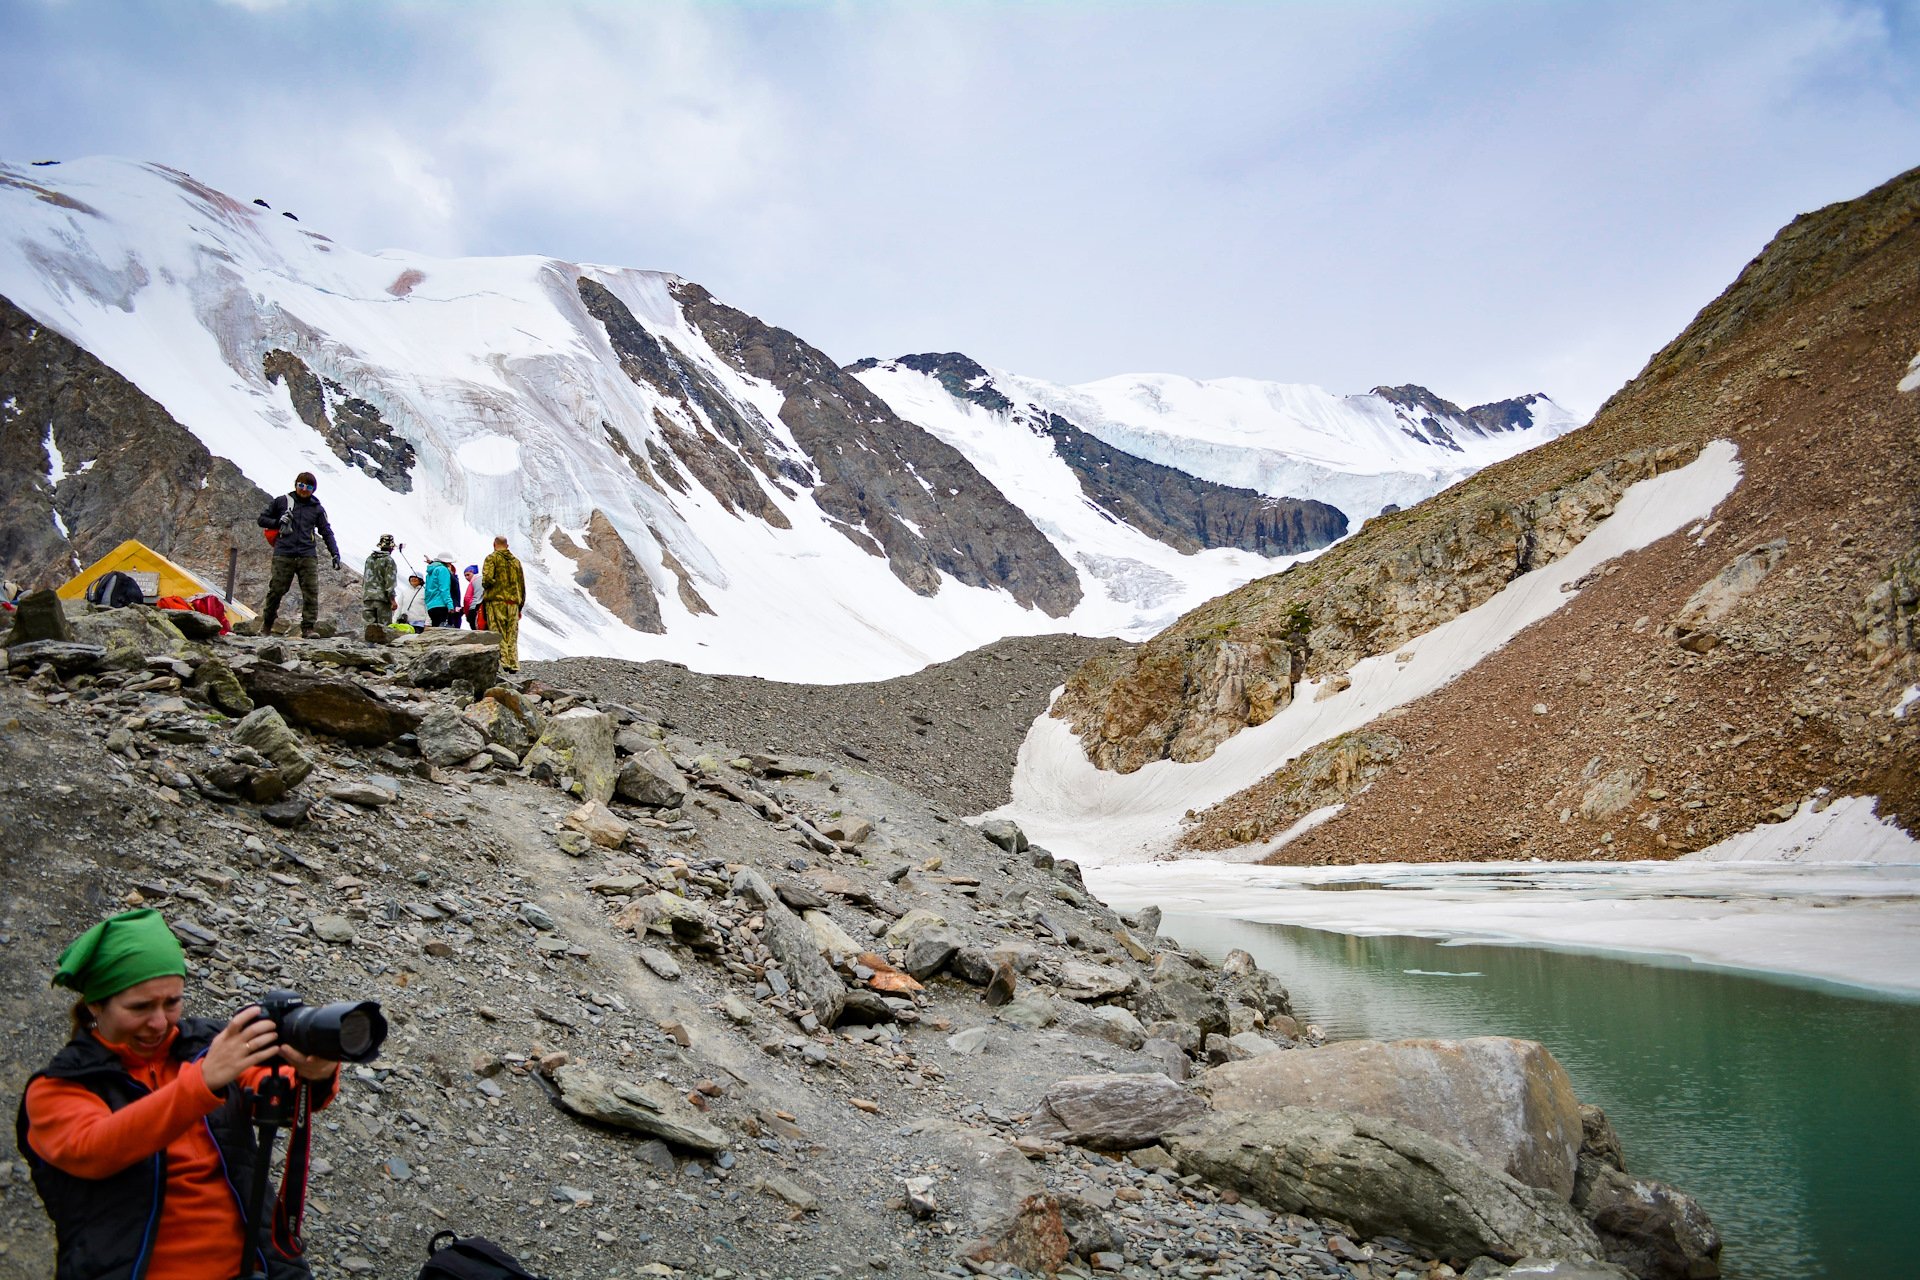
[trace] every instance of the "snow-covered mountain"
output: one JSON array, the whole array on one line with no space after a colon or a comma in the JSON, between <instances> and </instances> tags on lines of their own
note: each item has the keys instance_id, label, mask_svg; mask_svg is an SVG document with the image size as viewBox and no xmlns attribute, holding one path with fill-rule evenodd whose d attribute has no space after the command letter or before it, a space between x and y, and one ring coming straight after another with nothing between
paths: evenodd
<instances>
[{"instance_id":1,"label":"snow-covered mountain","mask_svg":"<svg viewBox=\"0 0 1920 1280\"><path fill-rule=\"evenodd\" d=\"M165 166L96 159L0 169L0 497L0 558L10 576L47 576L127 537L128 492L159 513L140 529L205 566L231 542L250 562L264 555L247 504L313 469L351 565L386 531L410 550L477 561L497 532L507 534L529 570L532 601L522 643L530 656L597 652L813 682L887 677L1011 634L1065 630L1144 637L1200 602L1317 549L1390 502L1405 505L1488 463L1577 425L1543 397L1463 412L1416 387L1345 398L1274 384L1126 377L1069 389L983 369L962 357L916 357L842 370L817 350L673 275L531 257L445 260L400 251L354 252L286 212L221 193ZM108 395L109 370L133 388ZM140 451L121 437L140 423Z\"/></svg>"}]
</instances>

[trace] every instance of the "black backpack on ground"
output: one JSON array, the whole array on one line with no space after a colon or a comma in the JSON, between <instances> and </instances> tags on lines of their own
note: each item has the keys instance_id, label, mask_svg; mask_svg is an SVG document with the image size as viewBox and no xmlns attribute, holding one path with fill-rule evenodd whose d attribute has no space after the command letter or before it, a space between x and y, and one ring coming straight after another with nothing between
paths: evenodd
<instances>
[{"instance_id":1,"label":"black backpack on ground","mask_svg":"<svg viewBox=\"0 0 1920 1280\"><path fill-rule=\"evenodd\" d=\"M452 1231L443 1231L436 1234L429 1243L429 1256L419 1273L418 1280L540 1280L499 1247L487 1239L475 1236L459 1237Z\"/></svg>"},{"instance_id":2,"label":"black backpack on ground","mask_svg":"<svg viewBox=\"0 0 1920 1280\"><path fill-rule=\"evenodd\" d=\"M99 606L118 608L145 603L145 597L137 581L130 574L116 570L103 574L88 586L85 596L89 603Z\"/></svg>"}]
</instances>

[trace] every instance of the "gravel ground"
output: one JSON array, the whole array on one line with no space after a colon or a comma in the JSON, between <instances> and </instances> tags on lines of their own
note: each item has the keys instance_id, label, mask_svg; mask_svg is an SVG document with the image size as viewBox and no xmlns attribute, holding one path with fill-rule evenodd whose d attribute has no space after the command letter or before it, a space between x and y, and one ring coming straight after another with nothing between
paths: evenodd
<instances>
[{"instance_id":1,"label":"gravel ground","mask_svg":"<svg viewBox=\"0 0 1920 1280\"><path fill-rule=\"evenodd\" d=\"M528 674L603 698L653 710L676 731L694 739L728 743L741 749L800 754L850 761L961 814L979 814L1006 803L1018 749L1031 723L1045 711L1052 692L1082 661L1127 647L1119 640L1064 635L1009 638L908 676L867 684L801 686L750 677L701 674L676 663L583 658L527 664Z\"/></svg>"}]
</instances>

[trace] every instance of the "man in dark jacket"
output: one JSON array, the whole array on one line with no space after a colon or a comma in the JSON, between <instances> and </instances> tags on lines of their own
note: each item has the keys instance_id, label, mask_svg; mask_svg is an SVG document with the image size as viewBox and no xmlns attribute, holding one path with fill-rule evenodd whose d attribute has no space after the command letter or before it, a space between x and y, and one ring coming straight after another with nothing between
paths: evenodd
<instances>
[{"instance_id":1,"label":"man in dark jacket","mask_svg":"<svg viewBox=\"0 0 1920 1280\"><path fill-rule=\"evenodd\" d=\"M318 620L319 586L317 567L318 538L325 541L335 571L341 567L339 550L325 510L314 494L317 484L314 473L303 471L297 476L293 493L275 498L256 520L274 547L270 581L261 619L261 634L272 634L281 600L297 576L301 589L301 636L312 637Z\"/></svg>"}]
</instances>

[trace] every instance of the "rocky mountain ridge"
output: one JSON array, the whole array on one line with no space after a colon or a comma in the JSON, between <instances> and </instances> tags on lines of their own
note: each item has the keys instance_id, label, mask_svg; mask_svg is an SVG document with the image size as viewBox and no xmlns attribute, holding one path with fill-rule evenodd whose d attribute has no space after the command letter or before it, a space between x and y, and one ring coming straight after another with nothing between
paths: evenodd
<instances>
[{"instance_id":1,"label":"rocky mountain ridge","mask_svg":"<svg viewBox=\"0 0 1920 1280\"><path fill-rule=\"evenodd\" d=\"M385 644L225 637L203 615L61 606L45 592L28 601L0 653L0 845L9 851L0 926L4 1075L12 1090L64 1037L64 1005L43 977L63 940L106 912L142 903L161 907L189 952L196 1012L236 1007L267 985L291 986L314 998L380 998L394 1031L377 1061L347 1070L340 1099L320 1114L308 1238L317 1276L408 1273L439 1229L483 1230L553 1280L626 1272L723 1280L844 1274L1316 1277L1489 1280L1508 1273L1576 1280L1716 1275L1717 1235L1689 1198L1624 1172L1617 1137L1539 1045L1501 1039L1319 1045L1275 976L1237 952L1218 965L1157 934L1157 912L1121 919L1009 823L973 829L930 801L855 766L694 740L678 731L679 694L624 702L532 672L503 682L489 636L440 631ZM42 1274L51 1263L49 1231L21 1165L0 1161L0 1275ZM1260 1133L1264 1159L1221 1128ZM1273 1105L1308 1088L1315 1108ZM1436 1110L1434 1090L1476 1103Z\"/></svg>"},{"instance_id":2,"label":"rocky mountain ridge","mask_svg":"<svg viewBox=\"0 0 1920 1280\"><path fill-rule=\"evenodd\" d=\"M1285 706L1303 678L1334 689L1358 658L1398 652L1573 545L1606 518L1626 484L1680 464L1713 439L1735 444L1743 478L1708 521L1607 564L1552 613L1447 687L1368 726L1368 735L1317 744L1250 790L1195 816L1183 843L1208 851L1269 842L1310 812L1342 804L1339 814L1273 853L1276 859L1318 862L1487 857L1669 857L1785 816L1828 795L1869 794L1910 830L1920 817L1920 745L1914 718L1896 712L1919 677L1911 564L1920 545L1920 401L1909 377L1920 298L1920 170L1862 196L1798 219L1584 428L1483 472L1416 508L1379 519L1321 557L1208 603L1136 650L1094 659L1071 678L1053 713L1069 720L1097 765L1129 771L1155 759L1194 760Z\"/></svg>"}]
</instances>

